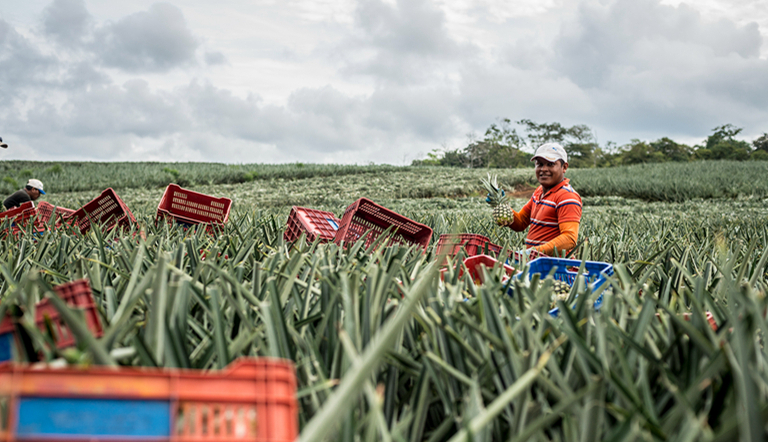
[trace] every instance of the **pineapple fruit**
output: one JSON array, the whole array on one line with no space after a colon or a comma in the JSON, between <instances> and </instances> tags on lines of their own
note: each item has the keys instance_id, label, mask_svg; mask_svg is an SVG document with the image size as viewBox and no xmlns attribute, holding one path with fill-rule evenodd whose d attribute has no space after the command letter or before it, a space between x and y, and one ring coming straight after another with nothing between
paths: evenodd
<instances>
[{"instance_id":1,"label":"pineapple fruit","mask_svg":"<svg viewBox=\"0 0 768 442\"><path fill-rule=\"evenodd\" d=\"M502 226L512 225L514 213L507 201L508 199L503 189L499 187L496 174L492 177L489 173L488 175L488 179L481 179L483 185L488 192L488 197L486 201L490 204L493 209L492 216L495 223Z\"/></svg>"},{"instance_id":2,"label":"pineapple fruit","mask_svg":"<svg viewBox=\"0 0 768 442\"><path fill-rule=\"evenodd\" d=\"M568 297L570 293L571 287L567 282L561 281L554 281L553 285L552 306L553 307L555 306L557 301L560 300L565 301Z\"/></svg>"}]
</instances>

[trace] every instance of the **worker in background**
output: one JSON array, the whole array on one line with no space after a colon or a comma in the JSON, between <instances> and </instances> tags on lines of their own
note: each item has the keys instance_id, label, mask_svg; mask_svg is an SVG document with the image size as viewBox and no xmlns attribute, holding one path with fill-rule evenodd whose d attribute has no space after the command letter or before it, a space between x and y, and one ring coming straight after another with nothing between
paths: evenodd
<instances>
[{"instance_id":1,"label":"worker in background","mask_svg":"<svg viewBox=\"0 0 768 442\"><path fill-rule=\"evenodd\" d=\"M3 204L7 210L18 207L25 202L37 200L41 194L45 195L42 182L36 179L30 179L24 188L14 193L4 200Z\"/></svg>"},{"instance_id":2,"label":"worker in background","mask_svg":"<svg viewBox=\"0 0 768 442\"><path fill-rule=\"evenodd\" d=\"M568 168L568 155L560 143L547 143L538 147L531 161L535 162L535 175L540 185L534 192L531 198L520 211L513 213L514 218L513 222L505 225L516 231L522 231L530 226L525 242L526 248L544 254L561 256L570 252L577 244L579 227L582 211L582 201L578 193L570 186L569 181L564 175Z\"/></svg>"}]
</instances>

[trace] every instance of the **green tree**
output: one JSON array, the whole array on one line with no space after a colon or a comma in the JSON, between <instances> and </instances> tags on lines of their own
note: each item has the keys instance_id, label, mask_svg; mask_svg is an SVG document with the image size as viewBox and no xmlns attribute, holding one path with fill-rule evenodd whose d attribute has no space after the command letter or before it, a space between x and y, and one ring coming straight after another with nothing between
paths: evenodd
<instances>
[{"instance_id":1,"label":"green tree","mask_svg":"<svg viewBox=\"0 0 768 442\"><path fill-rule=\"evenodd\" d=\"M761 151L768 152L768 133L763 133L763 134L752 142L753 147L755 151Z\"/></svg>"},{"instance_id":2,"label":"green tree","mask_svg":"<svg viewBox=\"0 0 768 442\"><path fill-rule=\"evenodd\" d=\"M550 123L536 123L528 119L524 119L516 122L526 128L528 142L533 150L541 144L552 142L556 142L561 143L569 156L569 164L573 167L595 167L597 164L597 159L595 155L595 150L599 147L596 141L592 130L586 125L576 125L568 127L556 122Z\"/></svg>"},{"instance_id":3,"label":"green tree","mask_svg":"<svg viewBox=\"0 0 768 442\"><path fill-rule=\"evenodd\" d=\"M696 157L699 159L713 159L744 160L748 159L751 151L751 145L745 141L733 138L743 130L731 124L726 124L715 128L712 133L707 139L704 147L696 150Z\"/></svg>"},{"instance_id":4,"label":"green tree","mask_svg":"<svg viewBox=\"0 0 768 442\"><path fill-rule=\"evenodd\" d=\"M482 140L470 142L464 150L464 155L469 167L478 168L486 167L497 168L524 167L529 158L520 148L524 143L524 139L519 135L509 119L500 119L497 124L493 122L485 132Z\"/></svg>"},{"instance_id":5,"label":"green tree","mask_svg":"<svg viewBox=\"0 0 768 442\"><path fill-rule=\"evenodd\" d=\"M653 147L647 142L636 139L632 139L630 143L622 147L621 164L657 163L666 161L662 153L655 151Z\"/></svg>"},{"instance_id":6,"label":"green tree","mask_svg":"<svg viewBox=\"0 0 768 442\"><path fill-rule=\"evenodd\" d=\"M664 157L664 161L686 162L690 161L693 151L688 145L677 143L667 137L664 137L651 143L650 146L653 152L659 153Z\"/></svg>"},{"instance_id":7,"label":"green tree","mask_svg":"<svg viewBox=\"0 0 768 442\"><path fill-rule=\"evenodd\" d=\"M761 136L754 140L753 139L752 145L754 149L750 155L750 159L753 160L768 161L768 133L763 133Z\"/></svg>"}]
</instances>

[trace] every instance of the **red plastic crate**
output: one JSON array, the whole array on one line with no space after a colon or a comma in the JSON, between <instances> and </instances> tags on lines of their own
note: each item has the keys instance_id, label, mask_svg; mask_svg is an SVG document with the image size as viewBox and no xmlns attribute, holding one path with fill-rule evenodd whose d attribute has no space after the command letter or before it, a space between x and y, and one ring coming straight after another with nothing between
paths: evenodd
<instances>
[{"instance_id":1,"label":"red plastic crate","mask_svg":"<svg viewBox=\"0 0 768 442\"><path fill-rule=\"evenodd\" d=\"M54 212L56 207L49 203L42 200L36 207L24 211L14 219L14 233L26 227L30 219L34 219L34 228L39 231L44 230L47 226L47 224Z\"/></svg>"},{"instance_id":2,"label":"red plastic crate","mask_svg":"<svg viewBox=\"0 0 768 442\"><path fill-rule=\"evenodd\" d=\"M102 192L99 196L88 203L65 218L64 221L69 224L80 229L81 233L87 232L91 227L91 221L99 223L105 226L106 230L110 230L117 225L124 227L128 227L137 222L130 210L119 197L111 187Z\"/></svg>"},{"instance_id":3,"label":"red plastic crate","mask_svg":"<svg viewBox=\"0 0 768 442\"><path fill-rule=\"evenodd\" d=\"M19 207L0 212L0 222L7 219L15 221L18 217L28 211L34 211L34 203L30 201L22 203Z\"/></svg>"},{"instance_id":4,"label":"red plastic crate","mask_svg":"<svg viewBox=\"0 0 768 442\"><path fill-rule=\"evenodd\" d=\"M180 223L192 225L202 223L222 225L227 222L232 201L228 198L218 198L185 189L175 184L169 184L162 197L157 210L157 220L166 217L175 220Z\"/></svg>"},{"instance_id":5,"label":"red plastic crate","mask_svg":"<svg viewBox=\"0 0 768 442\"><path fill-rule=\"evenodd\" d=\"M300 237L302 233L306 233L306 238L309 243L313 242L319 237L321 242L326 242L333 241L340 225L341 221L331 212L323 211L301 207L293 206L288 218L284 235L284 240L288 242L296 241Z\"/></svg>"},{"instance_id":6,"label":"red plastic crate","mask_svg":"<svg viewBox=\"0 0 768 442\"><path fill-rule=\"evenodd\" d=\"M439 237L435 252L437 256L442 255L455 256L463 247L467 256L472 256L491 253L497 255L501 252L502 247L492 243L487 237L476 234L444 234Z\"/></svg>"},{"instance_id":7,"label":"red plastic crate","mask_svg":"<svg viewBox=\"0 0 768 442\"><path fill-rule=\"evenodd\" d=\"M496 259L490 256L481 254L464 259L464 264L473 280L477 282L483 282L483 273L480 266L484 266L490 270L495 266L501 264L509 277L513 276L515 272L515 269L507 264L501 263Z\"/></svg>"},{"instance_id":8,"label":"red plastic crate","mask_svg":"<svg viewBox=\"0 0 768 442\"><path fill-rule=\"evenodd\" d=\"M367 233L365 244L366 247L375 241L387 228L395 226L389 241L390 245L394 243L410 245L420 245L425 251L429 244L432 234L432 229L426 225L415 222L395 212L381 206L366 198L360 198L346 209L334 239L337 244L351 244Z\"/></svg>"},{"instance_id":9,"label":"red plastic crate","mask_svg":"<svg viewBox=\"0 0 768 442\"><path fill-rule=\"evenodd\" d=\"M19 207L2 212L0 212L0 221L10 220L11 231L15 234L19 232L27 224L27 220L36 216L36 209L34 203L30 201L21 204Z\"/></svg>"},{"instance_id":10,"label":"red plastic crate","mask_svg":"<svg viewBox=\"0 0 768 442\"><path fill-rule=\"evenodd\" d=\"M55 369L13 364L0 364L0 397L10 402L2 411L8 415L0 417L0 440L73 441L169 441L188 442L217 441L292 442L298 437L298 411L295 370L291 361L273 358L242 358L220 371L125 367L119 369L95 366L83 369L73 368Z\"/></svg>"},{"instance_id":11,"label":"red plastic crate","mask_svg":"<svg viewBox=\"0 0 768 442\"><path fill-rule=\"evenodd\" d=\"M34 230L41 232L48 228L51 217L55 217L56 221L54 227L59 227L61 224L61 217L75 212L74 210L55 206L42 200L36 207L28 208L24 210L14 218L13 225L13 233L15 234L27 228L29 220L34 220ZM30 202L24 204L33 204Z\"/></svg>"},{"instance_id":12,"label":"red plastic crate","mask_svg":"<svg viewBox=\"0 0 768 442\"><path fill-rule=\"evenodd\" d=\"M55 206L54 216L56 220L55 227L59 227L66 222L67 218L76 212L76 210L62 207L58 206Z\"/></svg>"},{"instance_id":13,"label":"red plastic crate","mask_svg":"<svg viewBox=\"0 0 768 442\"><path fill-rule=\"evenodd\" d=\"M70 306L84 310L84 316L85 324L95 337L102 337L103 330L93 297L87 278L53 287L58 296ZM75 344L75 339L67 325L61 317L59 312L47 297L35 305L35 321L37 326L42 332L46 332L46 317L50 320L55 337L57 348L62 349ZM12 318L7 316L0 324L0 335L14 332L14 326Z\"/></svg>"}]
</instances>

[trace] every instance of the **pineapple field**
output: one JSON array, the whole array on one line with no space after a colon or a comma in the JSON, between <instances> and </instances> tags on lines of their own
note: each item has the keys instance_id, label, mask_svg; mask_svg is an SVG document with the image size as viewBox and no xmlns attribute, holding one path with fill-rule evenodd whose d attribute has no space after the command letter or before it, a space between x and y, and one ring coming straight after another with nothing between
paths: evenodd
<instances>
[{"instance_id":1,"label":"pineapple field","mask_svg":"<svg viewBox=\"0 0 768 442\"><path fill-rule=\"evenodd\" d=\"M219 370L243 356L278 357L294 362L296 376L300 441L641 441L756 441L765 439L768 416L768 356L763 339L767 335L768 163L707 162L634 166L614 169L570 169L566 175L585 202L576 255L579 260L610 263L614 272L594 291L581 268L574 284L565 286L547 274L531 272L527 260L509 264L522 274L509 277L502 266L481 269L476 279L463 266L461 257L436 256L436 244L441 234L480 234L508 250L522 250L524 235L494 224L482 182L489 170L389 166L249 165L110 163L109 167L74 163L7 162L3 190L8 194L29 176L43 180L48 193L43 199L57 206L78 208L109 187L114 188L138 220L126 230L51 228L39 235L30 227L0 240L0 317L16 315L22 337L10 356L16 361L81 367L130 366ZM387 246L384 238L366 247L362 240L352 244L284 242L283 233L292 205L341 213L360 196L434 229L429 248ZM227 224L212 234L204 229L154 221L159 199L170 182L198 192L234 200ZM104 331L98 338L86 327L82 311L69 307L52 295L54 285L88 278ZM77 345L59 349L50 326L43 331L35 325L35 303L49 298L73 333ZM513 210L522 207L535 184L532 169L494 170ZM0 395L0 434L8 429L8 400Z\"/></svg>"}]
</instances>

